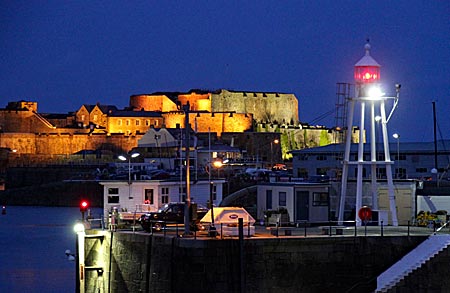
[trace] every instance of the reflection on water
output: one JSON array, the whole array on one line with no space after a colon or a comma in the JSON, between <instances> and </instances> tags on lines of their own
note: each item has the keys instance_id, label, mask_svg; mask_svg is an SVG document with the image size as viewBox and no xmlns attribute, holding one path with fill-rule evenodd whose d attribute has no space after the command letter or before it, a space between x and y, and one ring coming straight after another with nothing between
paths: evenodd
<instances>
[{"instance_id":1,"label":"reflection on water","mask_svg":"<svg viewBox=\"0 0 450 293\"><path fill-rule=\"evenodd\" d=\"M81 216L78 208L64 207L30 207L8 206L6 215L0 215L0 292L75 292L75 262L66 260L65 249L75 251L75 234L73 230L73 225ZM101 213L101 209L92 209L93 216L97 217Z\"/></svg>"}]
</instances>

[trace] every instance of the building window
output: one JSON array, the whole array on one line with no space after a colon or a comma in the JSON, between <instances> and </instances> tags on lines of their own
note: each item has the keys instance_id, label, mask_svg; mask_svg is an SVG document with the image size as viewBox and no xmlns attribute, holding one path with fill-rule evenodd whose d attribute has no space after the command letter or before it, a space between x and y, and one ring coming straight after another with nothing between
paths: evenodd
<instances>
[{"instance_id":1,"label":"building window","mask_svg":"<svg viewBox=\"0 0 450 293\"><path fill-rule=\"evenodd\" d=\"M212 192L213 200L217 200L217 187L216 185L212 183L211 189L212 187Z\"/></svg>"},{"instance_id":2,"label":"building window","mask_svg":"<svg viewBox=\"0 0 450 293\"><path fill-rule=\"evenodd\" d=\"M126 121L126 126L129 126L130 124L130 120L128 118Z\"/></svg>"},{"instance_id":3,"label":"building window","mask_svg":"<svg viewBox=\"0 0 450 293\"><path fill-rule=\"evenodd\" d=\"M272 190L266 190L266 210L271 210L272 208Z\"/></svg>"},{"instance_id":4,"label":"building window","mask_svg":"<svg viewBox=\"0 0 450 293\"><path fill-rule=\"evenodd\" d=\"M395 171L395 178L400 179L406 179L406 168L396 168Z\"/></svg>"},{"instance_id":5,"label":"building window","mask_svg":"<svg viewBox=\"0 0 450 293\"><path fill-rule=\"evenodd\" d=\"M297 172L297 177L302 178L308 178L308 172L306 168L299 168Z\"/></svg>"},{"instance_id":6,"label":"building window","mask_svg":"<svg viewBox=\"0 0 450 293\"><path fill-rule=\"evenodd\" d=\"M145 120L145 124L146 126L150 126L150 121L149 120Z\"/></svg>"},{"instance_id":7,"label":"building window","mask_svg":"<svg viewBox=\"0 0 450 293\"><path fill-rule=\"evenodd\" d=\"M386 168L376 168L376 175L378 179L385 179L387 175L386 170Z\"/></svg>"},{"instance_id":8,"label":"building window","mask_svg":"<svg viewBox=\"0 0 450 293\"><path fill-rule=\"evenodd\" d=\"M377 161L385 161L385 158L384 153L378 153L377 156Z\"/></svg>"},{"instance_id":9,"label":"building window","mask_svg":"<svg viewBox=\"0 0 450 293\"><path fill-rule=\"evenodd\" d=\"M428 169L426 168L418 167L420 168L416 168L416 173L428 173Z\"/></svg>"},{"instance_id":10,"label":"building window","mask_svg":"<svg viewBox=\"0 0 450 293\"><path fill-rule=\"evenodd\" d=\"M108 203L111 204L119 203L119 188L108 188Z\"/></svg>"},{"instance_id":11,"label":"building window","mask_svg":"<svg viewBox=\"0 0 450 293\"><path fill-rule=\"evenodd\" d=\"M366 172L366 168L364 168L362 169L363 173L362 171L363 175L362 176L364 179L367 175ZM355 179L357 177L358 169L358 168L353 169L355 170L355 174L354 172L355 175Z\"/></svg>"},{"instance_id":12,"label":"building window","mask_svg":"<svg viewBox=\"0 0 450 293\"><path fill-rule=\"evenodd\" d=\"M136 126L140 126L140 121L138 118L135 122Z\"/></svg>"},{"instance_id":13,"label":"building window","mask_svg":"<svg viewBox=\"0 0 450 293\"><path fill-rule=\"evenodd\" d=\"M169 203L169 187L162 187L161 190L161 203L164 204Z\"/></svg>"},{"instance_id":14,"label":"building window","mask_svg":"<svg viewBox=\"0 0 450 293\"><path fill-rule=\"evenodd\" d=\"M406 160L406 155L404 154L396 155L398 154L394 155L394 160L398 161L401 160Z\"/></svg>"},{"instance_id":15,"label":"building window","mask_svg":"<svg viewBox=\"0 0 450 293\"><path fill-rule=\"evenodd\" d=\"M152 189L145 189L144 192L144 203L147 204L154 204L154 190Z\"/></svg>"},{"instance_id":16,"label":"building window","mask_svg":"<svg viewBox=\"0 0 450 293\"><path fill-rule=\"evenodd\" d=\"M185 186L183 187L179 187L179 193L181 201L183 201L183 203L186 199L186 188ZM193 201L192 197L191 200L192 201Z\"/></svg>"},{"instance_id":17,"label":"building window","mask_svg":"<svg viewBox=\"0 0 450 293\"><path fill-rule=\"evenodd\" d=\"M316 160L322 161L327 160L327 156L325 155L317 155Z\"/></svg>"},{"instance_id":18,"label":"building window","mask_svg":"<svg viewBox=\"0 0 450 293\"><path fill-rule=\"evenodd\" d=\"M327 175L327 168L317 168L316 171L316 175Z\"/></svg>"},{"instance_id":19,"label":"building window","mask_svg":"<svg viewBox=\"0 0 450 293\"><path fill-rule=\"evenodd\" d=\"M120 126L122 125L122 120L120 119L117 120L117 125Z\"/></svg>"},{"instance_id":20,"label":"building window","mask_svg":"<svg viewBox=\"0 0 450 293\"><path fill-rule=\"evenodd\" d=\"M329 194L325 192L314 192L313 195L313 206L328 206L329 204Z\"/></svg>"},{"instance_id":21,"label":"building window","mask_svg":"<svg viewBox=\"0 0 450 293\"><path fill-rule=\"evenodd\" d=\"M85 115L81 115L81 120L84 121L85 119Z\"/></svg>"},{"instance_id":22,"label":"building window","mask_svg":"<svg viewBox=\"0 0 450 293\"><path fill-rule=\"evenodd\" d=\"M286 196L287 198L286 192L279 192L279 206L286 206Z\"/></svg>"},{"instance_id":23,"label":"building window","mask_svg":"<svg viewBox=\"0 0 450 293\"><path fill-rule=\"evenodd\" d=\"M93 121L97 121L98 117L98 115L94 115L93 117Z\"/></svg>"},{"instance_id":24,"label":"building window","mask_svg":"<svg viewBox=\"0 0 450 293\"><path fill-rule=\"evenodd\" d=\"M154 122L154 126L158 126L160 124L158 122L160 121L156 120Z\"/></svg>"},{"instance_id":25,"label":"building window","mask_svg":"<svg viewBox=\"0 0 450 293\"><path fill-rule=\"evenodd\" d=\"M300 155L298 157L299 162L300 161L304 161L308 160L308 155L304 154Z\"/></svg>"}]
</instances>

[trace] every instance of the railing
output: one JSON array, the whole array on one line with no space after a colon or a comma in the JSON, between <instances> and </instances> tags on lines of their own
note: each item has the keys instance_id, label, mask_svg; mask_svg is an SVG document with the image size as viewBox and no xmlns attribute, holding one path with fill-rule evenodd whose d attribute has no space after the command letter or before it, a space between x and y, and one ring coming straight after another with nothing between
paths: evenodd
<instances>
[{"instance_id":1,"label":"railing","mask_svg":"<svg viewBox=\"0 0 450 293\"><path fill-rule=\"evenodd\" d=\"M282 225L278 224L270 226L262 225L244 225L244 236L248 238L297 237L370 237L401 236L428 236L434 233L450 233L450 226L449 221L440 227L434 225L427 227L420 227L414 226L409 222L404 226L390 226L386 225L382 222L371 222L363 223L359 227L355 221L348 221L340 222L336 221L320 222L298 221L300 222L286 224ZM204 226L199 225L197 230L191 227L192 235L184 235L184 224L168 223L155 221L149 223L149 231L150 235L159 235L175 237L186 237L191 236L197 240L197 237L204 238L210 238L208 234L209 228L208 223ZM216 228L220 239L237 237L237 225L216 224ZM121 231L145 232L137 222L138 225L117 227ZM443 230L449 226L448 232Z\"/></svg>"}]
</instances>

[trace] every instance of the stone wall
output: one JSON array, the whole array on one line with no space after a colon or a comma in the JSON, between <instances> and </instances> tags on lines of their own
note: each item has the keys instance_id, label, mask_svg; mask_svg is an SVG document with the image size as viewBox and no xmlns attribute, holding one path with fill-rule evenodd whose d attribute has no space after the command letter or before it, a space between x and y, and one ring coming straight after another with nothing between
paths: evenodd
<instances>
[{"instance_id":1,"label":"stone wall","mask_svg":"<svg viewBox=\"0 0 450 293\"><path fill-rule=\"evenodd\" d=\"M299 122L298 111L298 100L294 94L273 93L237 92L222 90L220 92L211 94L211 108L213 112L224 111L235 111L238 113L249 113L253 114L253 118L258 122L274 122L290 124L295 124Z\"/></svg>"},{"instance_id":2,"label":"stone wall","mask_svg":"<svg viewBox=\"0 0 450 293\"><path fill-rule=\"evenodd\" d=\"M74 133L45 133L41 134L37 133L0 133L0 147L15 149L18 155L26 154L43 155L68 155L73 154L82 150L94 150L98 149L116 152L126 152L137 146L137 142L144 134L128 136L123 134L108 135L104 134Z\"/></svg>"},{"instance_id":3,"label":"stone wall","mask_svg":"<svg viewBox=\"0 0 450 293\"><path fill-rule=\"evenodd\" d=\"M167 237L142 233L106 233L103 239L87 238L86 249L87 260L86 266L102 266L103 274L100 279L97 270L86 273L88 292L94 292L98 289L113 292L238 292L242 281L246 292L372 292L376 287L376 277L382 272L425 239L424 237L356 237L288 238L244 239L243 275L240 271L240 247L237 239L212 240L206 239L199 240Z\"/></svg>"}]
</instances>

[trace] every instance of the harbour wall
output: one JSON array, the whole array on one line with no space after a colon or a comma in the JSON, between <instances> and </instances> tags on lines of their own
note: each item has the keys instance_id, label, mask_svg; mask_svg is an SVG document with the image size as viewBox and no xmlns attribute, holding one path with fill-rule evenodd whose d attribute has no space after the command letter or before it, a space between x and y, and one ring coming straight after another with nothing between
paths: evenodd
<instances>
[{"instance_id":1,"label":"harbour wall","mask_svg":"<svg viewBox=\"0 0 450 293\"><path fill-rule=\"evenodd\" d=\"M86 268L98 268L86 270L86 287L88 292L239 292L373 292L376 287L376 277L424 240L423 236L405 237L328 237L306 238L301 237L279 238L245 238L241 245L237 238L229 239L202 239L166 237L144 233L102 232L104 236L86 238Z\"/></svg>"}]
</instances>

